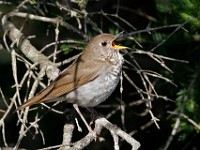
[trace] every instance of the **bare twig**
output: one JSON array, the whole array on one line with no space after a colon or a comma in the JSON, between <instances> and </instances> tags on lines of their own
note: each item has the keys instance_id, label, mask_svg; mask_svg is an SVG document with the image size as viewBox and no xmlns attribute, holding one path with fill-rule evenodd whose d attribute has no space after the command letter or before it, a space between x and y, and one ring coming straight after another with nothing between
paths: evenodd
<instances>
[{"instance_id":1,"label":"bare twig","mask_svg":"<svg viewBox=\"0 0 200 150\"><path fill-rule=\"evenodd\" d=\"M30 41L23 37L23 35L11 22L6 19L8 19L7 16L4 16L2 19L2 24L4 32L8 31L8 34L7 34L11 40L15 43L17 43L17 45L21 50L25 56L31 60L32 62L37 63L40 65L41 70L47 71L46 72L46 73L49 79L53 79L53 80L58 76L59 70L51 61L49 61L47 57L39 52L30 42Z\"/></svg>"},{"instance_id":2,"label":"bare twig","mask_svg":"<svg viewBox=\"0 0 200 150\"><path fill-rule=\"evenodd\" d=\"M115 142L114 145L114 149L119 149L119 137L121 137L122 138L132 146L132 150L136 150L140 147L140 143L133 138L125 132L123 131L118 127L109 122L107 119L103 118L97 118L99 119L95 120L95 125L94 132L96 132L99 136L103 128L105 128L109 131L110 131L113 137ZM90 133L88 133L85 137L80 140L76 142L72 143L71 142L72 135L71 135L73 130L71 129L74 129L73 125L69 124L66 124L64 128L63 139L64 137L66 141L63 141L63 147L59 147L61 148L58 150L68 150L68 149L72 150L79 149L79 150L84 148L88 145L93 141L93 135ZM69 138L66 138L65 134L69 134L66 136ZM48 148L43 148L45 149L40 149L43 150Z\"/></svg>"},{"instance_id":3,"label":"bare twig","mask_svg":"<svg viewBox=\"0 0 200 150\"><path fill-rule=\"evenodd\" d=\"M178 116L176 120L173 128L170 135L169 136L163 148L163 150L167 150L169 147L174 138L177 133L180 126L181 121L181 117L183 117L183 113L185 108L186 102L187 102L189 98L188 98L193 87L195 82L196 82L198 75L198 73L196 73L193 77L192 81L190 83L189 88L188 86L187 93L189 94L187 94L183 97L180 110L178 112Z\"/></svg>"}]
</instances>

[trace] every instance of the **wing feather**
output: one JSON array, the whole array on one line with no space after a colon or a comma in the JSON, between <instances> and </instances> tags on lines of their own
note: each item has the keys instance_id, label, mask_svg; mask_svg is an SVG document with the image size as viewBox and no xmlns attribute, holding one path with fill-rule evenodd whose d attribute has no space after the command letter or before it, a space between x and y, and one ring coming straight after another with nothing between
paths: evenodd
<instances>
[{"instance_id":1,"label":"wing feather","mask_svg":"<svg viewBox=\"0 0 200 150\"><path fill-rule=\"evenodd\" d=\"M30 99L20 106L19 106L18 110L20 110L28 106L30 106L34 104L43 102L47 102L58 97L68 93L72 91L82 85L93 80L99 76L103 70L104 69L104 65L95 65L97 64L91 62L87 64L88 61L84 62L83 60L77 60L72 64L67 68L67 69L63 71L57 79L50 84L47 88L40 92L34 97Z\"/></svg>"}]
</instances>

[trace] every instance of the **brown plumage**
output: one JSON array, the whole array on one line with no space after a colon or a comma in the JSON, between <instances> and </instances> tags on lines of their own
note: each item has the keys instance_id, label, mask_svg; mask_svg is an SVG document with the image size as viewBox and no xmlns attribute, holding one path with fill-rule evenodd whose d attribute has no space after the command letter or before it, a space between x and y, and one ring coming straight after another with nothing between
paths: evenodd
<instances>
[{"instance_id":1,"label":"brown plumage","mask_svg":"<svg viewBox=\"0 0 200 150\"><path fill-rule=\"evenodd\" d=\"M20 106L19 105L18 111L28 106L39 103L44 102L58 101L59 100L66 101L70 103L74 103L84 107L92 107L97 105L102 102L113 92L117 85L119 80L119 74L122 68L123 58L119 52L120 48L121 49L127 48L125 47L116 45L112 42L118 37L118 35L104 34L100 34L92 39L88 44L81 56L74 61L69 67L62 72L58 78L54 81L45 89L40 92L34 97L30 99Z\"/></svg>"}]
</instances>

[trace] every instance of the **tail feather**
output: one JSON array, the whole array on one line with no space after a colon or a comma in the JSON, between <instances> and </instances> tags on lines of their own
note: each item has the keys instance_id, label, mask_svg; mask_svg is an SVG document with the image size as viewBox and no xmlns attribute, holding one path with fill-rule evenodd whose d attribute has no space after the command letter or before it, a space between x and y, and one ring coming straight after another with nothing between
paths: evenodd
<instances>
[{"instance_id":1,"label":"tail feather","mask_svg":"<svg viewBox=\"0 0 200 150\"><path fill-rule=\"evenodd\" d=\"M53 90L54 84L50 84L52 85L48 85L50 86L40 92L34 97L30 99L21 105L17 108L17 112L19 110L21 110L25 108L34 104L41 103L45 97L45 96L49 94L50 91L51 93L52 88Z\"/></svg>"}]
</instances>

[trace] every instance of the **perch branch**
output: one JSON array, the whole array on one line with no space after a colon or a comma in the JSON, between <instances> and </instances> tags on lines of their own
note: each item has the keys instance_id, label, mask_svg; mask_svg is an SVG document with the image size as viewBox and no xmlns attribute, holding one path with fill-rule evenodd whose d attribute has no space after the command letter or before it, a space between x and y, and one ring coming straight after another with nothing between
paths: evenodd
<instances>
[{"instance_id":1,"label":"perch branch","mask_svg":"<svg viewBox=\"0 0 200 150\"><path fill-rule=\"evenodd\" d=\"M132 150L136 150L140 147L140 143L128 134L115 125L114 125L111 123L105 118L99 118L95 120L95 125L94 132L96 132L99 136L103 128L105 128L110 131L113 137L114 143L114 147L115 149L119 149L119 137L123 138L124 140L132 146ZM88 133L85 137L78 141L73 143L71 143L72 136L72 132L74 128L71 124L66 124L64 128L63 139L63 143L62 147L59 148L59 150L73 150L82 149L89 145L93 140L94 138L92 134L90 133ZM71 148L70 146L71 144ZM66 138L67 137L69 138Z\"/></svg>"}]
</instances>

